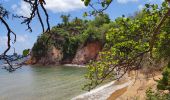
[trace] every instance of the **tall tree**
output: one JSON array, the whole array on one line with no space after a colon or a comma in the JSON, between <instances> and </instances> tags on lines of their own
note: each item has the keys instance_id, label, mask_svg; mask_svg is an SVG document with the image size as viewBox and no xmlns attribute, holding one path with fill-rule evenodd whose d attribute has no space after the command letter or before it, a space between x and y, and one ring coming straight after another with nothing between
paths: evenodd
<instances>
[{"instance_id":1,"label":"tall tree","mask_svg":"<svg viewBox=\"0 0 170 100\"><path fill-rule=\"evenodd\" d=\"M62 15L59 17L61 17L64 24L64 25L68 25L69 23L70 14L66 15Z\"/></svg>"}]
</instances>

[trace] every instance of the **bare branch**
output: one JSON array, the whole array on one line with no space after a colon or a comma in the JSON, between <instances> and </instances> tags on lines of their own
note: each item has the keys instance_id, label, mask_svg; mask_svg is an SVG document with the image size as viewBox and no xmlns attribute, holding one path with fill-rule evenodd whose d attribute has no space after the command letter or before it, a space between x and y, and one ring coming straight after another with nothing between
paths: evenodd
<instances>
[{"instance_id":1,"label":"bare branch","mask_svg":"<svg viewBox=\"0 0 170 100\"><path fill-rule=\"evenodd\" d=\"M33 20L33 18L37 17L35 16L37 15L43 31L44 33L45 31L45 29L44 24L42 20L42 16L40 15L39 8L39 4L43 10L44 13L46 17L47 30L46 31L48 31L49 33L50 30L49 17L47 12L44 6L46 4L44 0L24 0L24 2L28 3L30 6L30 10L31 12L29 16L27 17L28 16L13 15L13 16L17 18L21 18L24 20L20 23L22 24L26 24L27 26L27 31L28 29L31 33L32 31L32 29L30 25Z\"/></svg>"}]
</instances>

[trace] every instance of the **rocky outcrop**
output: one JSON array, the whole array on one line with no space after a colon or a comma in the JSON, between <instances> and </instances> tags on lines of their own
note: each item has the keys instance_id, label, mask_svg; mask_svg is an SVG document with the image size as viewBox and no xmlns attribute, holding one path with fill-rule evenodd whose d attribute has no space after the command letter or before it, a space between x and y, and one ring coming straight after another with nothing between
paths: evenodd
<instances>
[{"instance_id":1,"label":"rocky outcrop","mask_svg":"<svg viewBox=\"0 0 170 100\"><path fill-rule=\"evenodd\" d=\"M78 48L78 49L74 57L72 58L67 59L63 59L63 54L62 50L58 49L57 48L53 46L49 49L48 50L47 54L46 55L39 58L32 55L29 60L27 60L26 64L32 64L30 65L36 64L45 65L62 64L71 64L69 63L81 65L88 63L91 60L93 60L97 58L98 54L102 49L102 43L98 41L94 41L90 42L86 43L87 44L83 46Z\"/></svg>"},{"instance_id":2,"label":"rocky outcrop","mask_svg":"<svg viewBox=\"0 0 170 100\"><path fill-rule=\"evenodd\" d=\"M58 49L53 46L53 47L50 48L47 54L47 56L41 58L38 62L39 63L45 65L56 64L60 64L58 63L62 60L63 56L62 51Z\"/></svg>"},{"instance_id":3,"label":"rocky outcrop","mask_svg":"<svg viewBox=\"0 0 170 100\"><path fill-rule=\"evenodd\" d=\"M101 51L102 47L102 43L101 43L98 41L92 41L94 42L89 42L84 46L78 49L76 54L72 61L73 64L84 64L90 61L91 60L96 59L97 56L100 51Z\"/></svg>"},{"instance_id":4,"label":"rocky outcrop","mask_svg":"<svg viewBox=\"0 0 170 100\"><path fill-rule=\"evenodd\" d=\"M36 58L31 56L26 62L25 60L25 64L28 65L33 65L37 63L37 62Z\"/></svg>"},{"instance_id":5,"label":"rocky outcrop","mask_svg":"<svg viewBox=\"0 0 170 100\"><path fill-rule=\"evenodd\" d=\"M44 56L40 58L39 59L34 57L35 56L31 56L31 58L25 63L30 64L37 64L48 65L55 64L59 64L63 57L62 51L58 49L53 46L49 49L49 50L46 56Z\"/></svg>"}]
</instances>

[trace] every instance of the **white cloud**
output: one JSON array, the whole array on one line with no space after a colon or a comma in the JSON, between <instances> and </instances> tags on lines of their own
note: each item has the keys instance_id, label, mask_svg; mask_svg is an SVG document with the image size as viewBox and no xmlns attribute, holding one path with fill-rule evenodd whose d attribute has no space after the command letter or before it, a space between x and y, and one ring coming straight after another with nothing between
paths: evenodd
<instances>
[{"instance_id":1,"label":"white cloud","mask_svg":"<svg viewBox=\"0 0 170 100\"><path fill-rule=\"evenodd\" d=\"M29 36L26 34L22 35L17 35L17 42L24 42L29 41Z\"/></svg>"},{"instance_id":2,"label":"white cloud","mask_svg":"<svg viewBox=\"0 0 170 100\"><path fill-rule=\"evenodd\" d=\"M7 44L7 37L5 36L0 36L0 46L6 46Z\"/></svg>"},{"instance_id":3,"label":"white cloud","mask_svg":"<svg viewBox=\"0 0 170 100\"><path fill-rule=\"evenodd\" d=\"M20 35L22 34L17 34L17 40L15 44L12 43L13 41L13 37L12 35L11 43L11 48L9 52L7 53L12 54L13 52L13 47L15 47L17 53L22 54L22 52L23 50L28 48L32 48L34 42L31 40L32 38L30 35L26 34ZM1 50L0 48L0 54L4 52L5 49L6 51L7 47L7 36L0 36L0 46Z\"/></svg>"},{"instance_id":4,"label":"white cloud","mask_svg":"<svg viewBox=\"0 0 170 100\"><path fill-rule=\"evenodd\" d=\"M27 34L22 34L24 35L17 35L17 39L16 43L22 43L28 41L29 41L30 38L29 37ZM6 46L7 44L7 36L1 36L0 39L0 46ZM13 42L13 38L12 37L11 42Z\"/></svg>"},{"instance_id":5,"label":"white cloud","mask_svg":"<svg viewBox=\"0 0 170 100\"><path fill-rule=\"evenodd\" d=\"M84 3L80 0L46 0L46 6L45 4L46 9L47 9L55 13L58 12L66 12L73 11L78 9L82 9L85 8ZM26 17L30 16L30 6L26 3L23 1L22 1L18 4L16 4L12 5L12 9L17 13L15 14L26 16L28 16Z\"/></svg>"},{"instance_id":6,"label":"white cloud","mask_svg":"<svg viewBox=\"0 0 170 100\"><path fill-rule=\"evenodd\" d=\"M140 10L141 10L145 7L143 5L139 5L138 8Z\"/></svg>"},{"instance_id":7,"label":"white cloud","mask_svg":"<svg viewBox=\"0 0 170 100\"><path fill-rule=\"evenodd\" d=\"M47 6L46 4L46 8L54 12L66 12L73 11L79 9L85 8L84 3L80 0L46 0Z\"/></svg>"},{"instance_id":8,"label":"white cloud","mask_svg":"<svg viewBox=\"0 0 170 100\"><path fill-rule=\"evenodd\" d=\"M28 17L29 15L30 17L30 6L26 3L23 1L22 1L18 4L20 5L13 4L15 5L11 5L13 6L11 7L14 11L16 14Z\"/></svg>"},{"instance_id":9,"label":"white cloud","mask_svg":"<svg viewBox=\"0 0 170 100\"><path fill-rule=\"evenodd\" d=\"M163 2L165 0L148 0L148 2L155 2L159 1Z\"/></svg>"},{"instance_id":10,"label":"white cloud","mask_svg":"<svg viewBox=\"0 0 170 100\"><path fill-rule=\"evenodd\" d=\"M118 3L123 3L124 4L130 2L137 2L139 0L117 0Z\"/></svg>"}]
</instances>

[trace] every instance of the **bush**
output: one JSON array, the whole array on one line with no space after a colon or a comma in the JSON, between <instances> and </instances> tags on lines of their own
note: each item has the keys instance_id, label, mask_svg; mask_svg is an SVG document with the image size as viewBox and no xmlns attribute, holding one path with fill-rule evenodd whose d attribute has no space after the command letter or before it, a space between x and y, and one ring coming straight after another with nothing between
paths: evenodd
<instances>
[{"instance_id":1,"label":"bush","mask_svg":"<svg viewBox=\"0 0 170 100\"><path fill-rule=\"evenodd\" d=\"M149 89L146 91L146 100L170 100L170 94L160 93L162 92L158 91L154 92L153 90Z\"/></svg>"},{"instance_id":2,"label":"bush","mask_svg":"<svg viewBox=\"0 0 170 100\"><path fill-rule=\"evenodd\" d=\"M163 75L162 80L161 78L158 82L157 88L161 90L168 90L170 93L170 61L168 64L164 69L162 75Z\"/></svg>"},{"instance_id":3,"label":"bush","mask_svg":"<svg viewBox=\"0 0 170 100\"><path fill-rule=\"evenodd\" d=\"M39 37L38 37L37 41L34 45L32 49L33 57L39 58L45 56L47 52L48 48L47 50L48 46L48 44L46 43L48 39L48 36L45 34L43 34ZM49 41L48 43L50 43Z\"/></svg>"},{"instance_id":4,"label":"bush","mask_svg":"<svg viewBox=\"0 0 170 100\"><path fill-rule=\"evenodd\" d=\"M155 92L150 89L147 90L146 93L147 100L170 100L170 65L170 61L168 64L164 69L162 75L164 76L159 80L157 81L158 83L157 87L158 91ZM168 93L160 92L159 90L165 90L169 91Z\"/></svg>"}]
</instances>

